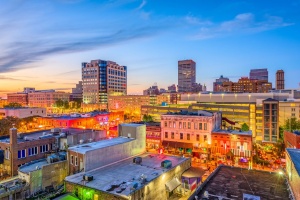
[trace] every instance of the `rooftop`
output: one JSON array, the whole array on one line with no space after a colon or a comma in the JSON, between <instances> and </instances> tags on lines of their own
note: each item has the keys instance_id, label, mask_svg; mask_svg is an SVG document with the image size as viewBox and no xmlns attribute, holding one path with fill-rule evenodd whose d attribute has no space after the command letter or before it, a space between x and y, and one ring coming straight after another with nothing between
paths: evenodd
<instances>
[{"instance_id":1,"label":"rooftop","mask_svg":"<svg viewBox=\"0 0 300 200\"><path fill-rule=\"evenodd\" d=\"M226 134L241 135L245 135L252 136L252 132L251 130L247 131L231 130L223 130L219 129L221 130L215 130L211 133L217 133Z\"/></svg>"},{"instance_id":2,"label":"rooftop","mask_svg":"<svg viewBox=\"0 0 300 200\"><path fill-rule=\"evenodd\" d=\"M298 149L286 148L286 150L288 153L297 171L299 176L300 176L300 149Z\"/></svg>"},{"instance_id":3,"label":"rooftop","mask_svg":"<svg viewBox=\"0 0 300 200\"><path fill-rule=\"evenodd\" d=\"M196 116L204 116L209 117L213 116L213 113L209 111L204 110L200 110L197 112L190 112L186 110L182 110L179 112L169 112L166 114L162 114L165 115L181 115Z\"/></svg>"},{"instance_id":4,"label":"rooftop","mask_svg":"<svg viewBox=\"0 0 300 200\"><path fill-rule=\"evenodd\" d=\"M102 167L86 173L95 179L89 182L83 181L83 173L77 174L70 176L66 177L66 181L71 183L78 184L109 193L110 193L116 196L127 196L133 192L133 185L136 185L135 189L139 189L150 183L153 180L157 178L164 173L174 168L190 158L171 156L156 154L150 154L146 153L138 156L142 158L142 164L137 164L133 163L133 158L130 158L105 167ZM165 160L170 160L172 163L172 167L167 169L161 167L161 162ZM141 180L143 177L146 178L146 182L143 184Z\"/></svg>"},{"instance_id":5,"label":"rooftop","mask_svg":"<svg viewBox=\"0 0 300 200\"><path fill-rule=\"evenodd\" d=\"M289 199L288 189L284 175L280 175L279 173L274 173L263 171L251 170L226 166L221 166L216 172L211 179L208 179L208 181L203 188L197 195L203 199L208 199L210 200L221 199L225 200L234 199L243 199L244 194L252 195L260 197L261 200L265 199L272 200L276 200ZM209 195L205 198L204 192L207 191ZM217 198L222 197L224 198Z\"/></svg>"},{"instance_id":6,"label":"rooftop","mask_svg":"<svg viewBox=\"0 0 300 200\"><path fill-rule=\"evenodd\" d=\"M53 135L50 129L46 130L42 130L33 132L25 133L18 133L21 137L18 138L18 143L23 142L35 140L52 137L63 137L58 134L62 133L66 133L70 135L73 135L85 133L93 131L94 130L89 129L85 129L69 128L64 128L59 131L61 132ZM8 136L4 136L0 138L0 143L9 143L10 141L10 137Z\"/></svg>"},{"instance_id":7,"label":"rooftop","mask_svg":"<svg viewBox=\"0 0 300 200\"><path fill-rule=\"evenodd\" d=\"M104 148L129 142L135 140L134 138L123 137L119 137L117 138L113 138L105 140L103 140L95 142L84 144L74 146L69 148L69 151L74 151L79 153L84 154L89 151L92 151L98 149Z\"/></svg>"},{"instance_id":8,"label":"rooftop","mask_svg":"<svg viewBox=\"0 0 300 200\"><path fill-rule=\"evenodd\" d=\"M15 193L16 191L20 191L24 187L26 186L26 182L18 178L14 177L15 178L8 179L0 182L0 199L4 199L2 198L9 196L11 194Z\"/></svg>"}]
</instances>

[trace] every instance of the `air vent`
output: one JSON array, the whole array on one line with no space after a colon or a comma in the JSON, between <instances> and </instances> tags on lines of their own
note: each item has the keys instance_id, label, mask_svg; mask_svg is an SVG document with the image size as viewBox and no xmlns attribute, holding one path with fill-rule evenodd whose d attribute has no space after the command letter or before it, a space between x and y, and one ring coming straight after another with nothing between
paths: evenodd
<instances>
[{"instance_id":1,"label":"air vent","mask_svg":"<svg viewBox=\"0 0 300 200\"><path fill-rule=\"evenodd\" d=\"M172 162L169 160L165 160L161 162L161 167L166 168L171 168L172 166Z\"/></svg>"},{"instance_id":2,"label":"air vent","mask_svg":"<svg viewBox=\"0 0 300 200\"><path fill-rule=\"evenodd\" d=\"M83 180L88 181L92 181L93 180L93 176L89 175L83 175Z\"/></svg>"},{"instance_id":3,"label":"air vent","mask_svg":"<svg viewBox=\"0 0 300 200\"><path fill-rule=\"evenodd\" d=\"M137 164L141 164L142 162L142 158L140 157L137 157L133 158L133 163Z\"/></svg>"}]
</instances>

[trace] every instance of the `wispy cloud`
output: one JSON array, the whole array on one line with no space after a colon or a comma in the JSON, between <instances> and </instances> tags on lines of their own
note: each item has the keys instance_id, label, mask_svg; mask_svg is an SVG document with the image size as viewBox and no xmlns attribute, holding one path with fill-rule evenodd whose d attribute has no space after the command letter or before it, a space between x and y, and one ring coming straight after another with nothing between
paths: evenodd
<instances>
[{"instance_id":1,"label":"wispy cloud","mask_svg":"<svg viewBox=\"0 0 300 200\"><path fill-rule=\"evenodd\" d=\"M266 15L263 20L256 20L255 15L251 13L243 13L235 16L235 18L231 20L218 23L201 24L201 21L194 18L188 17L187 20L191 23L197 24L198 22L200 25L200 30L191 38L196 39L206 39L218 37L222 37L239 34L251 34L266 31L283 27L293 25L292 23L286 23L281 17L275 16Z\"/></svg>"},{"instance_id":2,"label":"wispy cloud","mask_svg":"<svg viewBox=\"0 0 300 200\"><path fill-rule=\"evenodd\" d=\"M3 80L17 81L27 81L25 80L16 78L4 76L2 75L0 75L0 81Z\"/></svg>"},{"instance_id":3,"label":"wispy cloud","mask_svg":"<svg viewBox=\"0 0 300 200\"><path fill-rule=\"evenodd\" d=\"M65 72L59 73L52 76L62 76L66 75L73 74L80 72L82 70L78 69L80 70L73 70Z\"/></svg>"},{"instance_id":4,"label":"wispy cloud","mask_svg":"<svg viewBox=\"0 0 300 200\"><path fill-rule=\"evenodd\" d=\"M1 52L0 59L0 73L17 71L21 69L36 67L35 63L49 56L53 55L86 51L131 40L152 36L156 34L167 27L161 24L149 23L145 24L141 23L123 23L100 19L96 19L92 22L82 24L75 21L69 23L57 21L51 21L47 22L47 26L43 26L44 21L47 17L40 13L38 17L34 10L39 10L35 7L29 7L25 7L18 12L13 12L12 16L5 10L0 13L1 18L0 27L6 27L0 29L0 35L5 35L8 39L6 40L0 39L0 48ZM143 7L147 1L143 1L139 7ZM19 17L26 15L26 20L24 21ZM9 15L4 17L4 13ZM12 40L10 35L14 36ZM17 31L19 29L22 34ZM114 1L109 3L116 3ZM129 16L133 18L136 16ZM35 13L33 16L31 13Z\"/></svg>"},{"instance_id":5,"label":"wispy cloud","mask_svg":"<svg viewBox=\"0 0 300 200\"><path fill-rule=\"evenodd\" d=\"M139 10L141 9L146 5L147 1L146 0L142 0L142 1L138 8L136 9Z\"/></svg>"}]
</instances>

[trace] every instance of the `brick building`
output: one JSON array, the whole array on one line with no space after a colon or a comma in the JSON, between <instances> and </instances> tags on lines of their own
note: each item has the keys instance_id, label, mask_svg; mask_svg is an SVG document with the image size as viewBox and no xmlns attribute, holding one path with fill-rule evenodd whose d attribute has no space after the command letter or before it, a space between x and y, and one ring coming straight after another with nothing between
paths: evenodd
<instances>
[{"instance_id":1,"label":"brick building","mask_svg":"<svg viewBox=\"0 0 300 200\"><path fill-rule=\"evenodd\" d=\"M0 174L3 176L13 176L17 175L18 167L26 163L39 159L44 158L46 153L56 149L56 138L51 134L43 134L43 132L39 132L35 133L27 134L24 137L24 134L18 134L16 128L10 128L10 136L6 138L0 139L0 150L4 155L4 159L2 163L0 163Z\"/></svg>"},{"instance_id":2,"label":"brick building","mask_svg":"<svg viewBox=\"0 0 300 200\"><path fill-rule=\"evenodd\" d=\"M10 103L18 103L22 105L23 106L28 106L28 94L26 93L21 92L19 93L11 93L7 94L7 102Z\"/></svg>"},{"instance_id":3,"label":"brick building","mask_svg":"<svg viewBox=\"0 0 300 200\"><path fill-rule=\"evenodd\" d=\"M300 149L300 132L298 131L291 132L289 131L284 131L284 139L285 147L288 148L293 148Z\"/></svg>"},{"instance_id":4,"label":"brick building","mask_svg":"<svg viewBox=\"0 0 300 200\"><path fill-rule=\"evenodd\" d=\"M161 128L160 123L147 123L146 126L146 148L149 149L157 149L161 147Z\"/></svg>"}]
</instances>

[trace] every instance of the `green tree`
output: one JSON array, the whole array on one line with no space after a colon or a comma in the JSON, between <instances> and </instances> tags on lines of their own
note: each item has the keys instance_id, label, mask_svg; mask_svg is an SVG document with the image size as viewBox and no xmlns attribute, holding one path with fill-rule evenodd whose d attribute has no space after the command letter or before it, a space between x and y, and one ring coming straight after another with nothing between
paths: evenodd
<instances>
[{"instance_id":1,"label":"green tree","mask_svg":"<svg viewBox=\"0 0 300 200\"><path fill-rule=\"evenodd\" d=\"M244 131L249 131L249 126L245 123L243 123L241 127L241 130Z\"/></svg>"},{"instance_id":2,"label":"green tree","mask_svg":"<svg viewBox=\"0 0 300 200\"><path fill-rule=\"evenodd\" d=\"M19 103L15 102L12 102L4 106L4 108L19 108L23 106Z\"/></svg>"},{"instance_id":3,"label":"green tree","mask_svg":"<svg viewBox=\"0 0 300 200\"><path fill-rule=\"evenodd\" d=\"M153 119L151 115L144 114L143 117L142 121L143 120L145 122L153 122Z\"/></svg>"},{"instance_id":4,"label":"green tree","mask_svg":"<svg viewBox=\"0 0 300 200\"><path fill-rule=\"evenodd\" d=\"M300 121L295 118L290 118L292 119L287 119L285 122L285 123L283 127L284 130L294 131L295 130L299 130L300 128Z\"/></svg>"},{"instance_id":5,"label":"green tree","mask_svg":"<svg viewBox=\"0 0 300 200\"><path fill-rule=\"evenodd\" d=\"M64 105L64 101L61 99L59 99L55 101L54 106L58 108L62 108Z\"/></svg>"}]
</instances>

